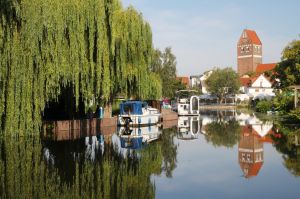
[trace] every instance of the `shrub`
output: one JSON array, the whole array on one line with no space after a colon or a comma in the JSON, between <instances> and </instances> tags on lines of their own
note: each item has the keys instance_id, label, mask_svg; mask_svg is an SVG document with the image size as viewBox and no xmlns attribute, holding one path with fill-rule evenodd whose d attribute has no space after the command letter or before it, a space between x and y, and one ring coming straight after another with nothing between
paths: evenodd
<instances>
[{"instance_id":1,"label":"shrub","mask_svg":"<svg viewBox=\"0 0 300 199\"><path fill-rule=\"evenodd\" d=\"M263 101L259 101L256 105L255 110L258 112L266 113L266 112L271 110L273 105L273 102L272 101L262 100Z\"/></svg>"},{"instance_id":2,"label":"shrub","mask_svg":"<svg viewBox=\"0 0 300 199\"><path fill-rule=\"evenodd\" d=\"M295 120L300 121L300 108L298 108L293 110L289 113L288 114L291 118Z\"/></svg>"}]
</instances>

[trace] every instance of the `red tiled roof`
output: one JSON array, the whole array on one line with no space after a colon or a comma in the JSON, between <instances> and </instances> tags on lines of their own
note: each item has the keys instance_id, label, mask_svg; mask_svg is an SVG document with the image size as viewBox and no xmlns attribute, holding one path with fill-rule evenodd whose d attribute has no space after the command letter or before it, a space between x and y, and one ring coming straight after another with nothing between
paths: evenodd
<instances>
[{"instance_id":1,"label":"red tiled roof","mask_svg":"<svg viewBox=\"0 0 300 199\"><path fill-rule=\"evenodd\" d=\"M252 77L240 77L240 82L242 86L251 86L252 84L253 83L257 80L260 75L256 75Z\"/></svg>"},{"instance_id":2,"label":"red tiled roof","mask_svg":"<svg viewBox=\"0 0 300 199\"><path fill-rule=\"evenodd\" d=\"M176 79L180 80L181 82L187 86L189 85L189 77L177 77Z\"/></svg>"},{"instance_id":3,"label":"red tiled roof","mask_svg":"<svg viewBox=\"0 0 300 199\"><path fill-rule=\"evenodd\" d=\"M255 31L246 29L247 30L245 30L247 35L252 42L253 44L262 45L261 41L260 40Z\"/></svg>"},{"instance_id":4,"label":"red tiled roof","mask_svg":"<svg viewBox=\"0 0 300 199\"><path fill-rule=\"evenodd\" d=\"M257 65L256 72L257 73L264 73L264 72L273 70L276 66L276 63L270 63L266 64L261 64Z\"/></svg>"},{"instance_id":5,"label":"red tiled roof","mask_svg":"<svg viewBox=\"0 0 300 199\"><path fill-rule=\"evenodd\" d=\"M251 78L249 77L240 77L240 82L242 86L249 86L250 83L251 85Z\"/></svg>"}]
</instances>

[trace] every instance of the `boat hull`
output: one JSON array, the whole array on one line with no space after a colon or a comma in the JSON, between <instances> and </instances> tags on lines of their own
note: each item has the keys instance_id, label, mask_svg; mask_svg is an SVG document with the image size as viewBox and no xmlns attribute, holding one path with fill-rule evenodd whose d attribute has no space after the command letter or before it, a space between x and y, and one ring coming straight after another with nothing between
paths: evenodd
<instances>
[{"instance_id":1,"label":"boat hull","mask_svg":"<svg viewBox=\"0 0 300 199\"><path fill-rule=\"evenodd\" d=\"M199 98L196 96L191 96L190 98L186 98L178 99L177 104L177 111L179 116L196 116L200 114L199 105Z\"/></svg>"}]
</instances>

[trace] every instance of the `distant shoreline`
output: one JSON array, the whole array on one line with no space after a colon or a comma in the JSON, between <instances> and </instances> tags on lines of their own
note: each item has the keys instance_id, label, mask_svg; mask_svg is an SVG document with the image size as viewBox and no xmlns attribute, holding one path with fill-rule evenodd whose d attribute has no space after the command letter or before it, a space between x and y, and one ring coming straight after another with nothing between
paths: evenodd
<instances>
[{"instance_id":1,"label":"distant shoreline","mask_svg":"<svg viewBox=\"0 0 300 199\"><path fill-rule=\"evenodd\" d=\"M201 110L229 110L236 109L237 107L236 105L228 104L230 105L221 104L219 105L200 105L199 108Z\"/></svg>"}]
</instances>

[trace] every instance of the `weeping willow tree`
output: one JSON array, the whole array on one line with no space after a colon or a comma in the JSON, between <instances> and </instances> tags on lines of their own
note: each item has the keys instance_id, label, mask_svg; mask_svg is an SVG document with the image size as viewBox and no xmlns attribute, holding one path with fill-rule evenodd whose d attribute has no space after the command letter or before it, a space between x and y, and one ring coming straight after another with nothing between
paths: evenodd
<instances>
[{"instance_id":1,"label":"weeping willow tree","mask_svg":"<svg viewBox=\"0 0 300 199\"><path fill-rule=\"evenodd\" d=\"M152 33L149 24L145 22L141 14L131 7L124 9L119 0L28 0L0 0L0 114L1 118L0 123L1 129L9 133L19 133L30 132L39 127L41 123L41 114L47 102L57 100L65 87L71 88L77 108L80 100L87 104L94 99L99 103L108 103L117 94L122 94L129 97L133 96L140 99L156 99L160 97L162 88L160 78L149 70L152 48Z\"/></svg>"}]
</instances>

